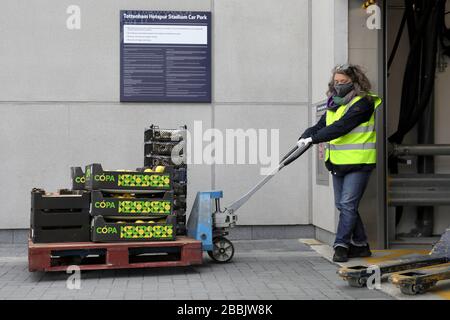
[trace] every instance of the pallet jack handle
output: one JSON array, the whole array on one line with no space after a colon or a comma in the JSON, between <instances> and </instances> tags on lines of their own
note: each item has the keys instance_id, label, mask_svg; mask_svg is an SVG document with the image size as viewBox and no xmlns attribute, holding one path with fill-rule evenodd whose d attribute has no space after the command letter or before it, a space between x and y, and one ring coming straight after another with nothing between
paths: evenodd
<instances>
[{"instance_id":1,"label":"pallet jack handle","mask_svg":"<svg viewBox=\"0 0 450 320\"><path fill-rule=\"evenodd\" d=\"M312 143L309 143L301 148L300 149L297 145L288 152L280 161L280 169L288 165L293 162L298 158L312 146Z\"/></svg>"},{"instance_id":2,"label":"pallet jack handle","mask_svg":"<svg viewBox=\"0 0 450 320\"><path fill-rule=\"evenodd\" d=\"M256 185L244 195L239 199L227 207L225 208L224 212L227 211L230 213L234 213L243 205L264 185L277 173L283 168L296 160L312 146L312 142L300 147L297 145L288 152L281 160L278 166L268 175L264 178Z\"/></svg>"}]
</instances>

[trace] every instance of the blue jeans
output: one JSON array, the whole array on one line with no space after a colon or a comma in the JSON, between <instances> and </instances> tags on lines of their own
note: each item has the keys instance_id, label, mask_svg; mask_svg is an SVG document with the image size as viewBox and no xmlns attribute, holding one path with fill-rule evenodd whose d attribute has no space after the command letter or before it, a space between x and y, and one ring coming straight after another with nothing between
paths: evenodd
<instances>
[{"instance_id":1,"label":"blue jeans","mask_svg":"<svg viewBox=\"0 0 450 320\"><path fill-rule=\"evenodd\" d=\"M335 206L340 212L339 220L334 247L340 246L348 248L351 244L359 246L363 246L367 244L367 237L364 226L358 211L358 207L367 185L370 177L371 171L366 172L362 171L354 171L341 176L332 175L333 179L335 202Z\"/></svg>"}]
</instances>

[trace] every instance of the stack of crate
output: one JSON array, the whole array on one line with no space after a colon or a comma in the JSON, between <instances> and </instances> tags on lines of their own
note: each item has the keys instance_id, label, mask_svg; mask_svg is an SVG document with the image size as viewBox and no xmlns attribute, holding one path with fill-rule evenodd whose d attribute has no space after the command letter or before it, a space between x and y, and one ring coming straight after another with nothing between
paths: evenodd
<instances>
[{"instance_id":1,"label":"stack of crate","mask_svg":"<svg viewBox=\"0 0 450 320\"><path fill-rule=\"evenodd\" d=\"M34 188L31 192L30 238L35 243L75 242L83 242L90 241L90 216L89 212L90 204L90 193L81 190L77 191L63 189L56 193L48 193L41 189Z\"/></svg>"},{"instance_id":2,"label":"stack of crate","mask_svg":"<svg viewBox=\"0 0 450 320\"><path fill-rule=\"evenodd\" d=\"M186 235L186 207L187 185L186 143L187 133L187 125L182 126L178 129L162 129L153 124L145 130L144 137L144 164L145 168L153 168L157 166L164 166L166 170L170 170L173 174L174 204L174 213L177 217L177 235Z\"/></svg>"},{"instance_id":3,"label":"stack of crate","mask_svg":"<svg viewBox=\"0 0 450 320\"><path fill-rule=\"evenodd\" d=\"M90 213L92 217L92 242L140 241L151 241L176 240L176 217L173 213L173 198L172 175L169 169L162 173L151 170L104 170L100 164L92 164L86 167L84 177L84 188L91 193ZM74 187L83 187L77 185L76 176L82 174L81 170L75 169L72 174Z\"/></svg>"}]
</instances>

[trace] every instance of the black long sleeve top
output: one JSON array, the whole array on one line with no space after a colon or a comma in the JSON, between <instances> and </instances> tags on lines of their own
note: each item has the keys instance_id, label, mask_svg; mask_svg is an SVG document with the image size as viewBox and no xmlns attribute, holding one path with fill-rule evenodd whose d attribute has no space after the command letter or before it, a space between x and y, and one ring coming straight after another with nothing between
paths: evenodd
<instances>
[{"instance_id":1,"label":"black long sleeve top","mask_svg":"<svg viewBox=\"0 0 450 320\"><path fill-rule=\"evenodd\" d=\"M301 137L302 138L311 137L313 145L323 142L328 142L346 134L362 123L367 122L370 118L374 111L374 103L366 97L364 97L352 105L347 111L342 118L334 122L334 123L326 127L326 113L321 117L317 124L305 130ZM328 170L337 175L343 175L352 171L371 171L375 166L375 164L340 165L333 164L328 160L325 164Z\"/></svg>"}]
</instances>

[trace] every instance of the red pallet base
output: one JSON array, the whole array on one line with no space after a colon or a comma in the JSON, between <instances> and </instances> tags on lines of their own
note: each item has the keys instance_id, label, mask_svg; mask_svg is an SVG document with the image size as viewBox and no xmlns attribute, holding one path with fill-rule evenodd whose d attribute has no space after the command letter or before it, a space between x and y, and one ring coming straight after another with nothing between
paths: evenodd
<instances>
[{"instance_id":1,"label":"red pallet base","mask_svg":"<svg viewBox=\"0 0 450 320\"><path fill-rule=\"evenodd\" d=\"M106 254L103 262L91 264L84 264L70 263L70 265L75 265L79 266L80 270L98 270L113 269L136 268L163 267L167 267L197 265L202 263L202 249L201 242L185 236L178 236L176 241L133 242L113 243L97 243L89 242L67 243L42 243L36 244L29 240L28 251L29 271L66 271L69 265L55 265L55 257L52 257L52 251L71 250L76 250L81 252L94 249L104 249ZM163 256L162 261L140 262L132 262L129 249L138 249L154 248L160 251L169 250L176 250L178 253L175 261L173 257L169 260L165 261Z\"/></svg>"}]
</instances>

